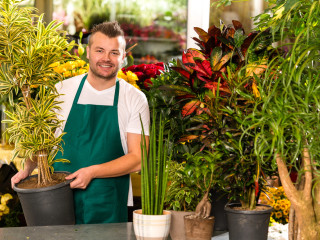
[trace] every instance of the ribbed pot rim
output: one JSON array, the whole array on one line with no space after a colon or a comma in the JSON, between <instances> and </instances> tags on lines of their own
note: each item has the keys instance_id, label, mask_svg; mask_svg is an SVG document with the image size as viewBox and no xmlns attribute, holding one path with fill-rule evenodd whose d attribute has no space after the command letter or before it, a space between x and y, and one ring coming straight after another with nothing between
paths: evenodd
<instances>
[{"instance_id":1,"label":"ribbed pot rim","mask_svg":"<svg viewBox=\"0 0 320 240\"><path fill-rule=\"evenodd\" d=\"M30 189L26 189L17 187L18 184L22 182L27 181L28 179L37 177L38 176L37 174L28 177L17 184L14 184L13 189L15 191L18 193L24 193L26 194L31 193L35 193L49 191L61 188L67 186L65 185L69 185L73 180L74 179L67 180L63 182L52 186L39 188ZM70 174L70 172L64 171L57 171L53 173L63 173Z\"/></svg>"},{"instance_id":2,"label":"ribbed pot rim","mask_svg":"<svg viewBox=\"0 0 320 240\"><path fill-rule=\"evenodd\" d=\"M238 207L242 205L239 203L229 203L225 205L224 210L227 212L237 214L245 214L258 215L262 214L271 213L273 211L273 207L269 205L261 204L257 204L257 206L264 206L269 207L269 209L261 210L244 210L232 209L232 207Z\"/></svg>"},{"instance_id":3,"label":"ribbed pot rim","mask_svg":"<svg viewBox=\"0 0 320 240\"><path fill-rule=\"evenodd\" d=\"M142 215L151 216L156 216L171 215L172 214L171 211L167 210L163 210L163 212L167 213L166 214L158 215L150 215L142 214L142 209L136 209L138 210L134 210L133 213L134 214Z\"/></svg>"}]
</instances>

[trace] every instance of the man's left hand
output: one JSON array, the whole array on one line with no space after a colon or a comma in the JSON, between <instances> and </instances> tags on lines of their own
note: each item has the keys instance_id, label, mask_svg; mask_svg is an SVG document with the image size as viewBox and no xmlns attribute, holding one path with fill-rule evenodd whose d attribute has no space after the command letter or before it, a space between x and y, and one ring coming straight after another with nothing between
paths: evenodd
<instances>
[{"instance_id":1,"label":"man's left hand","mask_svg":"<svg viewBox=\"0 0 320 240\"><path fill-rule=\"evenodd\" d=\"M66 177L67 180L71 179L75 179L70 183L70 187L73 188L86 189L89 184L93 178L93 176L92 169L89 167L85 167L87 168L82 168L75 172L71 174Z\"/></svg>"}]
</instances>

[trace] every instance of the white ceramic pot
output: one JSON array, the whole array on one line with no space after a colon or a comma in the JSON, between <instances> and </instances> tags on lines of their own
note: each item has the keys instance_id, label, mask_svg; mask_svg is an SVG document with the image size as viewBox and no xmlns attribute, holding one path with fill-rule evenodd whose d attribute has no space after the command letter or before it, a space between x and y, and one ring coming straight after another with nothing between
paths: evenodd
<instances>
[{"instance_id":1,"label":"white ceramic pot","mask_svg":"<svg viewBox=\"0 0 320 240\"><path fill-rule=\"evenodd\" d=\"M142 210L140 208L139 210L135 210L133 213L133 222L134 230L137 240L163 240L167 239L167 238L169 234L171 221L171 212L169 211L164 210L162 215L146 215L142 214Z\"/></svg>"}]
</instances>

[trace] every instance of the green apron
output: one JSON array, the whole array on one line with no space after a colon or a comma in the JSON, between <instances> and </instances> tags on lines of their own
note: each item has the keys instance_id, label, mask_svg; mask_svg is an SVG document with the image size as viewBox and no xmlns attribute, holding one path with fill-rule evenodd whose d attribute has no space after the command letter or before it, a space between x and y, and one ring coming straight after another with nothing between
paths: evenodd
<instances>
[{"instance_id":1,"label":"green apron","mask_svg":"<svg viewBox=\"0 0 320 240\"><path fill-rule=\"evenodd\" d=\"M74 172L82 168L111 161L124 155L120 135L118 120L118 109L117 109L119 93L119 81L116 82L114 101L112 106L78 104L78 100L87 76L86 74L83 78L78 89L64 129L66 133L63 138L65 144L63 156L60 151L55 158L64 158L70 160L70 163L55 163L54 166L55 171L65 171ZM104 178L94 178L85 190L79 189L74 189L74 194L76 221L77 224L127 222L127 205L129 185L129 174L120 177Z\"/></svg>"}]
</instances>

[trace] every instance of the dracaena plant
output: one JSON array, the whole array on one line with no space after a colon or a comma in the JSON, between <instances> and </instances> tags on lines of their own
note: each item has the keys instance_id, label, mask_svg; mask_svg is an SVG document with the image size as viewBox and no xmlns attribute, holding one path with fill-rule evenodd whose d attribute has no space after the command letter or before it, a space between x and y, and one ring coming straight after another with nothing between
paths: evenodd
<instances>
[{"instance_id":1,"label":"dracaena plant","mask_svg":"<svg viewBox=\"0 0 320 240\"><path fill-rule=\"evenodd\" d=\"M14 156L20 155L27 159L37 162L39 171L38 178L38 185L41 186L49 183L53 181L52 177L54 157L61 148L60 144L62 135L57 137L55 135L55 131L61 125L61 121L57 117L56 112L59 103L56 99L58 96L54 86L57 82L63 79L63 76L53 71L53 63L72 58L68 51L74 46L67 41L63 34L58 30L60 25L54 21L49 23L45 26L43 19L43 15L38 16L34 13L37 9L18 6L22 2L18 0L6 0L0 2L0 91L1 95L7 95L10 103L13 107L13 111L6 113L8 117L6 121L9 125L7 131L10 136L9 141L15 143ZM22 95L18 102L12 101L14 96L20 94ZM41 86L37 89L32 87L34 86Z\"/></svg>"}]
</instances>

